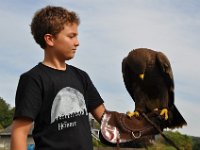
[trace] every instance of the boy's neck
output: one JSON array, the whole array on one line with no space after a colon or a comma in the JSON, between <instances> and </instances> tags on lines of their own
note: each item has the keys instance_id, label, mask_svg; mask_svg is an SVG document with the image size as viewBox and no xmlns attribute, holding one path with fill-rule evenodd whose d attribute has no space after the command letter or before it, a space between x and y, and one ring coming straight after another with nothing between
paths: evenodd
<instances>
[{"instance_id":1,"label":"boy's neck","mask_svg":"<svg viewBox=\"0 0 200 150\"><path fill-rule=\"evenodd\" d=\"M65 71L66 69L66 63L62 64L58 63L56 63L52 62L54 63L46 61L45 60L41 63L49 67L54 69L59 70Z\"/></svg>"},{"instance_id":2,"label":"boy's neck","mask_svg":"<svg viewBox=\"0 0 200 150\"><path fill-rule=\"evenodd\" d=\"M49 56L50 55L45 54L44 59L42 62L43 64L49 67L59 70L66 70L66 65L65 60L59 60L58 58Z\"/></svg>"}]
</instances>

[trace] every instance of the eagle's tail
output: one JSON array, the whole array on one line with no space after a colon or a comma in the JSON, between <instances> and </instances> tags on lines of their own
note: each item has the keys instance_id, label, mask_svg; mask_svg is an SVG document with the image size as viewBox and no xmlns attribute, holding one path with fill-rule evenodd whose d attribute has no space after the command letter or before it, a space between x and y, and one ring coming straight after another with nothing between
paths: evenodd
<instances>
[{"instance_id":1,"label":"eagle's tail","mask_svg":"<svg viewBox=\"0 0 200 150\"><path fill-rule=\"evenodd\" d=\"M173 128L171 129L176 128L180 128L185 125L187 125L187 123L176 107L177 106L173 105L170 107L169 113L169 117L167 125L168 128Z\"/></svg>"}]
</instances>

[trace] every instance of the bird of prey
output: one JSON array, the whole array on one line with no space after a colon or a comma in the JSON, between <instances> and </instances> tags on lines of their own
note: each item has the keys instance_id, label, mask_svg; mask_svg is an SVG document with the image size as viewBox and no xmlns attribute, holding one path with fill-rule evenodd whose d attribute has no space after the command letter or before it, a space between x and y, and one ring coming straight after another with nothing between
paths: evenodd
<instances>
[{"instance_id":1,"label":"bird of prey","mask_svg":"<svg viewBox=\"0 0 200 150\"><path fill-rule=\"evenodd\" d=\"M127 112L128 116L138 116L142 113L148 113L157 110L161 110L160 115L166 122L166 127L173 128L177 127L181 127L187 124L185 120L180 113L176 107L174 103L174 82L173 75L170 63L168 59L162 52L158 52L150 49L144 48L139 48L129 52L128 56L123 59L122 66L122 70L125 86L130 95L135 103L135 112Z\"/></svg>"}]
</instances>

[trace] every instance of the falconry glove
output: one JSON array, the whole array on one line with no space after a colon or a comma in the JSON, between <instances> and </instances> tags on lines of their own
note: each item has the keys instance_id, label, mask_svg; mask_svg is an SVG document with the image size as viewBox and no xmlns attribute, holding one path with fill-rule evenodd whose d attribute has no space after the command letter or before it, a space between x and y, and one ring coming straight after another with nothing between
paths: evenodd
<instances>
[{"instance_id":1,"label":"falconry glove","mask_svg":"<svg viewBox=\"0 0 200 150\"><path fill-rule=\"evenodd\" d=\"M100 139L102 143L109 145L114 145L122 143L126 143L132 141L141 141L153 136L154 135L159 134L159 131L141 115L140 117L128 117L126 114L113 111L105 111L101 121ZM163 128L162 127L163 119L160 117L159 112L153 112L146 115L150 118L152 122L156 124L162 132Z\"/></svg>"}]
</instances>

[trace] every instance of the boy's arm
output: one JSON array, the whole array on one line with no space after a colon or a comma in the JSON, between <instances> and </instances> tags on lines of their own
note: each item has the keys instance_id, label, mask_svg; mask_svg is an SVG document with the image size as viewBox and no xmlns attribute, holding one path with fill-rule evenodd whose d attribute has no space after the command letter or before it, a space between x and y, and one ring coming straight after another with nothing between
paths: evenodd
<instances>
[{"instance_id":1,"label":"boy's arm","mask_svg":"<svg viewBox=\"0 0 200 150\"><path fill-rule=\"evenodd\" d=\"M103 114L105 110L105 108L104 104L102 104L100 105L91 111L91 113L96 120L100 123L101 123L101 119Z\"/></svg>"},{"instance_id":2,"label":"boy's arm","mask_svg":"<svg viewBox=\"0 0 200 150\"><path fill-rule=\"evenodd\" d=\"M31 119L25 118L18 118L14 120L12 126L11 144L11 150L27 150L27 137L29 133L31 126L32 128L33 121Z\"/></svg>"}]
</instances>

